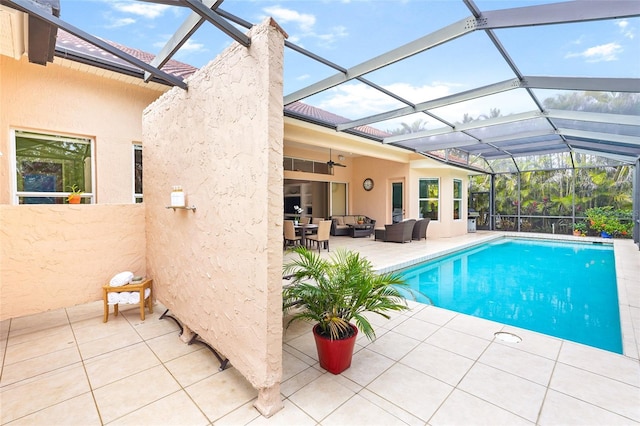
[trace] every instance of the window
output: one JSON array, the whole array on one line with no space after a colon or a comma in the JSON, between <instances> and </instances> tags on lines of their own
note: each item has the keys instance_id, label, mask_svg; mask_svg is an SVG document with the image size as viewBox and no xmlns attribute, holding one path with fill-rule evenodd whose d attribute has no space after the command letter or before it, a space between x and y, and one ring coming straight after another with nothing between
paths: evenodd
<instances>
[{"instance_id":1,"label":"window","mask_svg":"<svg viewBox=\"0 0 640 426\"><path fill-rule=\"evenodd\" d=\"M461 212L462 204L462 181L458 179L453 179L453 220L459 220Z\"/></svg>"},{"instance_id":2,"label":"window","mask_svg":"<svg viewBox=\"0 0 640 426\"><path fill-rule=\"evenodd\" d=\"M81 203L90 203L93 195L93 142L89 139L15 131L14 135L15 143L15 196L18 204L62 204L67 202L67 197L74 186L83 191Z\"/></svg>"},{"instance_id":3,"label":"window","mask_svg":"<svg viewBox=\"0 0 640 426\"><path fill-rule=\"evenodd\" d=\"M438 220L439 214L439 180L436 178L432 179L419 179L419 198L420 218L429 218L432 220Z\"/></svg>"},{"instance_id":4,"label":"window","mask_svg":"<svg viewBox=\"0 0 640 426\"><path fill-rule=\"evenodd\" d=\"M143 203L143 174L142 145L133 145L133 176L134 178L133 183L134 203Z\"/></svg>"}]
</instances>

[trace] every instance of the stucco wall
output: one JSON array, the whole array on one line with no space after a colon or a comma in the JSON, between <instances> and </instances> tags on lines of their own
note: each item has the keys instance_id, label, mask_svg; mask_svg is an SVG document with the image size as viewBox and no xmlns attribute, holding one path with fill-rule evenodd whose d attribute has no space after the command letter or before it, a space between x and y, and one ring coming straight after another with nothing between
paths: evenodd
<instances>
[{"instance_id":1,"label":"stucco wall","mask_svg":"<svg viewBox=\"0 0 640 426\"><path fill-rule=\"evenodd\" d=\"M181 322L230 359L231 363L260 391L258 399L273 397L266 409L280 409L279 383L282 372L282 316L281 307L283 175L282 159L283 145L282 96L283 34L273 25L264 23L251 29L252 45L248 48L235 44L188 79L189 91L174 88L145 110L143 125L145 149L145 201L147 212L148 267L154 282L157 297ZM186 193L187 204L196 206L197 211L167 209L172 185L181 185Z\"/></svg>"},{"instance_id":2,"label":"stucco wall","mask_svg":"<svg viewBox=\"0 0 640 426\"><path fill-rule=\"evenodd\" d=\"M133 165L132 143L142 141L142 129L141 118L143 109L162 93L158 84L151 84L146 87L123 83L124 78L117 80L106 77L111 74L105 71L94 74L97 69L75 64L76 70L57 63L69 63L56 58L54 63L42 66L29 63L25 56L20 62L0 54L0 153L0 204L10 204L11 156L9 130L13 128L40 132L88 137L95 139L96 203L131 203L133 199L132 173Z\"/></svg>"},{"instance_id":3,"label":"stucco wall","mask_svg":"<svg viewBox=\"0 0 640 426\"><path fill-rule=\"evenodd\" d=\"M143 204L124 205L24 205L16 206L0 205L0 320L81 304L102 299L101 287L116 273L127 270L139 275L146 275L145 245L145 213Z\"/></svg>"}]
</instances>

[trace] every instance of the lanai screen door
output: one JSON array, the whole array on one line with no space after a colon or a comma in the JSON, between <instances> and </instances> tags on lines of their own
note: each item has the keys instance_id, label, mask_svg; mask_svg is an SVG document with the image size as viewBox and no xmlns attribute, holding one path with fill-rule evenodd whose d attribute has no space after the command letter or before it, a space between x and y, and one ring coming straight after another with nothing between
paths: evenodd
<instances>
[{"instance_id":1,"label":"lanai screen door","mask_svg":"<svg viewBox=\"0 0 640 426\"><path fill-rule=\"evenodd\" d=\"M396 223L402 221L404 216L403 197L403 182L392 182L392 223Z\"/></svg>"}]
</instances>

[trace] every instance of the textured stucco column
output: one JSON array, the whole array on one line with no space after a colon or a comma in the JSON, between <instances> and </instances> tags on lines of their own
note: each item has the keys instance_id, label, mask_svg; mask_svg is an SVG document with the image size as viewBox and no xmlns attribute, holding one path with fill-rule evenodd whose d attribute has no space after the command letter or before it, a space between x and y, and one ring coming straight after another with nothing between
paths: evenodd
<instances>
[{"instance_id":1,"label":"textured stucco column","mask_svg":"<svg viewBox=\"0 0 640 426\"><path fill-rule=\"evenodd\" d=\"M147 258L149 275L153 277L156 296L180 321L230 360L231 364L259 391L255 406L267 417L283 407L279 390L282 373L282 321L281 298L283 180L283 119L282 70L285 33L270 19L249 31L251 46L247 48L235 43L213 61L189 78L187 91L175 87L148 107L143 118L145 204L147 208ZM187 205L196 207L196 211L168 209L172 185L181 185L186 195Z\"/></svg>"}]
</instances>

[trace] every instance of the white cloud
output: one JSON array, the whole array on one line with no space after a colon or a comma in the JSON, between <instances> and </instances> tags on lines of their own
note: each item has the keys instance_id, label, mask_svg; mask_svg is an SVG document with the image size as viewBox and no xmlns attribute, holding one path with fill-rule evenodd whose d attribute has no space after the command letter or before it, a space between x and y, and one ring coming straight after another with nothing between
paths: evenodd
<instances>
[{"instance_id":1,"label":"white cloud","mask_svg":"<svg viewBox=\"0 0 640 426\"><path fill-rule=\"evenodd\" d=\"M588 62L614 61L618 59L618 55L623 51L622 47L617 43L614 42L591 47L586 49L581 52L573 53L569 53L564 57L567 58L582 57Z\"/></svg>"},{"instance_id":2,"label":"white cloud","mask_svg":"<svg viewBox=\"0 0 640 426\"><path fill-rule=\"evenodd\" d=\"M121 18L119 19L111 19L110 23L105 27L110 28L117 28L126 26L131 25L136 23L136 20L132 18Z\"/></svg>"},{"instance_id":3,"label":"white cloud","mask_svg":"<svg viewBox=\"0 0 640 426\"><path fill-rule=\"evenodd\" d=\"M300 31L307 32L311 31L315 24L316 20L315 16L308 14L303 14L291 9L287 9L279 6L271 6L263 9L265 13L274 18L280 25L284 26L288 23L296 24Z\"/></svg>"},{"instance_id":4,"label":"white cloud","mask_svg":"<svg viewBox=\"0 0 640 426\"><path fill-rule=\"evenodd\" d=\"M110 3L114 10L124 13L129 13L149 19L154 19L163 15L171 6L157 4L133 2L117 2L115 3Z\"/></svg>"},{"instance_id":5,"label":"white cloud","mask_svg":"<svg viewBox=\"0 0 640 426\"><path fill-rule=\"evenodd\" d=\"M179 56L184 57L191 53L207 52L208 50L205 45L206 44L196 42L190 39L181 46L176 56L177 57ZM163 48L166 44L170 37L165 35L162 41L157 42L152 45L159 49Z\"/></svg>"},{"instance_id":6,"label":"white cloud","mask_svg":"<svg viewBox=\"0 0 640 426\"><path fill-rule=\"evenodd\" d=\"M309 37L316 37L319 41L319 45L326 47L329 47L335 42L339 39L348 36L348 32L344 26L338 26L330 28L330 32L323 34L317 34L313 33L309 34Z\"/></svg>"},{"instance_id":7,"label":"white cloud","mask_svg":"<svg viewBox=\"0 0 640 426\"><path fill-rule=\"evenodd\" d=\"M312 76L309 74L303 74L297 77L296 76L296 80L301 81L307 80Z\"/></svg>"},{"instance_id":8,"label":"white cloud","mask_svg":"<svg viewBox=\"0 0 640 426\"><path fill-rule=\"evenodd\" d=\"M405 107L405 105L366 85L365 84L343 84L325 92L312 104L322 109L353 120ZM441 118L450 122L461 121L466 113L476 118L482 114L488 114L492 108L499 107L500 113L504 116L521 112L534 110L535 106L528 96L522 96L522 92L510 91L502 94L500 102L496 106L495 100L481 99L458 103L439 108L432 111ZM384 85L385 88L414 103L421 103L429 100L436 99L459 92L466 85L455 83L441 83L419 86L415 86L408 83L396 83L389 85ZM392 119L371 126L381 129L395 129L402 123L411 123L421 118L429 129L445 127L443 123L424 114L419 113Z\"/></svg>"},{"instance_id":9,"label":"white cloud","mask_svg":"<svg viewBox=\"0 0 640 426\"><path fill-rule=\"evenodd\" d=\"M183 50L189 52L201 52L206 51L208 50L203 43L199 43L191 40L190 38L189 40L181 46L180 50L183 51Z\"/></svg>"},{"instance_id":10,"label":"white cloud","mask_svg":"<svg viewBox=\"0 0 640 426\"><path fill-rule=\"evenodd\" d=\"M635 37L635 30L634 28L630 26L629 21L625 20L621 20L623 21L617 21L616 24L623 35L625 37L630 39L634 39Z\"/></svg>"},{"instance_id":11,"label":"white cloud","mask_svg":"<svg viewBox=\"0 0 640 426\"><path fill-rule=\"evenodd\" d=\"M330 48L337 40L348 36L348 32L345 26L338 26L329 28L328 32L318 33L315 31L316 17L311 14L300 13L292 9L285 8L280 6L265 7L263 11L266 15L274 18L285 30L289 35L289 41L298 44L303 38L316 40L320 47ZM263 20L266 16L262 16L259 20ZM293 30L287 24L293 25Z\"/></svg>"},{"instance_id":12,"label":"white cloud","mask_svg":"<svg viewBox=\"0 0 640 426\"><path fill-rule=\"evenodd\" d=\"M319 103L318 107L335 113L351 119L372 115L407 106L393 99L377 90L363 84L344 84L327 91L324 100ZM415 86L405 83L395 83L390 85L384 85L385 88L412 102L420 102L430 99L438 98L450 94L450 89L447 85L428 86Z\"/></svg>"}]
</instances>

